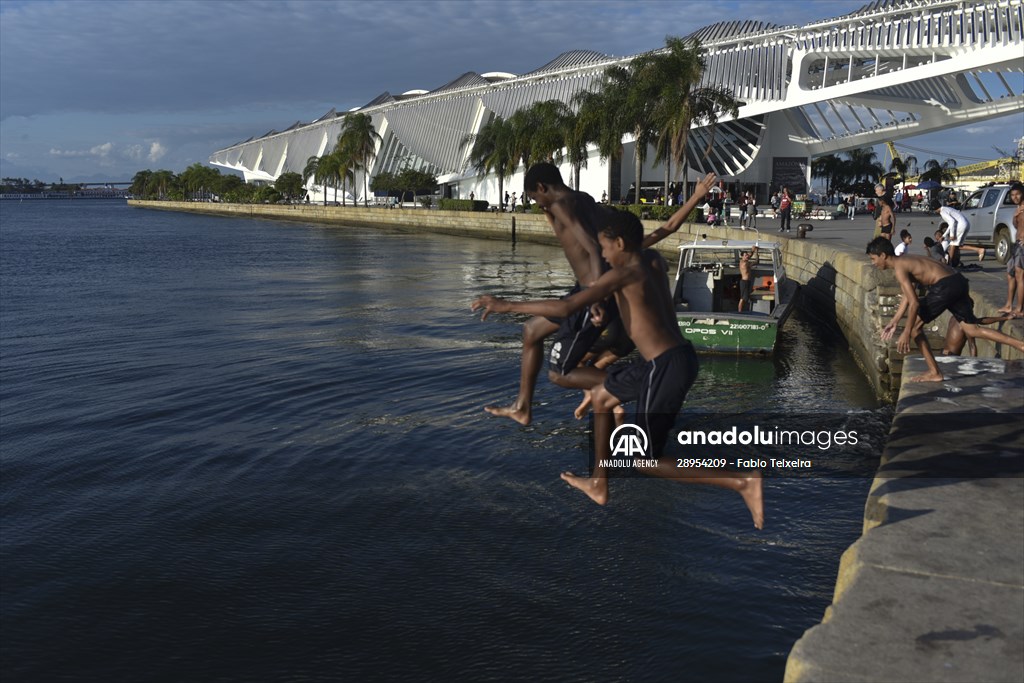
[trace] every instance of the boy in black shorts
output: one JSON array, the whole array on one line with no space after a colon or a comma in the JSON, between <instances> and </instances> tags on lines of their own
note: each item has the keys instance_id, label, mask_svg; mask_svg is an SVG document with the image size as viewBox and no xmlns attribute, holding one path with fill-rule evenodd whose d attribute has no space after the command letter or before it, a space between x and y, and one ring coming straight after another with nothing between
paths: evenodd
<instances>
[{"instance_id":1,"label":"boy in black shorts","mask_svg":"<svg viewBox=\"0 0 1024 683\"><path fill-rule=\"evenodd\" d=\"M619 313L613 299L606 304L599 302L587 309L574 311L571 316L535 316L524 324L520 385L516 400L509 406L486 406L485 410L492 415L508 417L523 425L529 425L532 420L532 405L538 374L543 363L545 339L557 332L549 357L549 380L561 387L588 389L603 379L603 373L593 368L579 367L580 361ZM548 163L538 163L528 170L524 181L525 193L540 206L563 249L577 281L565 298L574 296L595 282L608 267L601 257L594 226L599 217L616 210L595 203L590 195L570 189L564 183L557 167ZM697 186L693 197L673 215L666 225L655 230L643 241L646 248L678 230L698 200L715 182L715 174L708 174Z\"/></svg>"},{"instance_id":2,"label":"boy in black shorts","mask_svg":"<svg viewBox=\"0 0 1024 683\"><path fill-rule=\"evenodd\" d=\"M602 463L611 459L612 411L620 403L632 400L637 403L633 423L643 429L651 445L650 450L657 465L639 468L645 473L691 483L701 483L723 487L739 492L751 513L756 528L763 527L762 481L758 472L737 473L720 470L676 468L674 460L660 458L671 426L697 374L698 365L695 350L679 331L665 274L655 269L643 253L643 229L638 219L630 213L616 212L605 219L598 235L604 257L611 267L590 288L560 300L513 302L485 295L472 302L473 310L484 309L483 318L493 312L517 312L545 316L564 317L611 296L615 297L626 331L642 357L632 364L613 369L603 382L593 387L595 443L595 468L591 478L564 473L561 478L602 505L610 498L606 470Z\"/></svg>"},{"instance_id":3,"label":"boy in black shorts","mask_svg":"<svg viewBox=\"0 0 1024 683\"><path fill-rule=\"evenodd\" d=\"M899 322L905 313L907 318L904 330L898 339L897 350L905 354L909 352L911 338L915 341L928 366L929 371L908 381L940 381L944 379L923 332L923 326L948 309L957 320L965 335L971 339L978 337L1005 344L1024 352L1024 343L997 331L981 327L973 311L973 301L969 295L969 284L966 278L951 267L926 257L905 254L897 258L892 243L884 237L877 237L868 244L867 251L873 265L880 270L893 270L902 292L902 301L889 324L882 329L881 340L886 341L892 337ZM914 287L915 282L928 287L927 295L919 300Z\"/></svg>"}]
</instances>

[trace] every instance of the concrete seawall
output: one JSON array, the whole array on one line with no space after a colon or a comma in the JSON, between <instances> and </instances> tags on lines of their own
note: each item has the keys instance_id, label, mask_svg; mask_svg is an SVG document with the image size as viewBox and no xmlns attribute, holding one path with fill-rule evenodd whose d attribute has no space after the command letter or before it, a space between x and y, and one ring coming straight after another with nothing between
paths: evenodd
<instances>
[{"instance_id":1,"label":"concrete seawall","mask_svg":"<svg viewBox=\"0 0 1024 683\"><path fill-rule=\"evenodd\" d=\"M904 383L884 452L865 507L863 536L842 555L833 601L822 622L805 632L788 657L785 679L788 683L819 681L1024 681L1024 382L1024 364L1018 361L948 357L940 359L946 383ZM908 357L907 367L914 375L925 370L922 357Z\"/></svg>"},{"instance_id":2,"label":"concrete seawall","mask_svg":"<svg viewBox=\"0 0 1024 683\"><path fill-rule=\"evenodd\" d=\"M820 238L822 225L805 240L784 238L784 262L789 276L803 285L803 307L819 318L838 327L846 337L852 353L881 399L893 401L900 385L904 357L895 350L895 339L882 343L878 334L897 306L899 290L891 273L876 272L863 254L863 248L854 248L869 230L865 221L853 222L839 221L828 229L852 234L846 239L837 239L830 233ZM291 205L252 205L130 200L129 205L141 208L348 226L380 227L509 241L514 239L552 244L557 243L542 215L402 209L324 206L311 204ZM686 225L658 246L673 264L679 245L704 234L712 238L753 239L753 233L735 228ZM972 295L979 315L991 315L1002 304L997 279L991 278L996 284L979 290L972 279ZM982 357L1023 358L1020 352L979 340L977 349ZM933 348L939 349L949 316L947 312L927 326ZM1006 324L1002 329L1013 336L1024 337L1024 323ZM655 229L661 222L644 220L647 230ZM761 239L775 239L776 234L762 231Z\"/></svg>"}]
</instances>

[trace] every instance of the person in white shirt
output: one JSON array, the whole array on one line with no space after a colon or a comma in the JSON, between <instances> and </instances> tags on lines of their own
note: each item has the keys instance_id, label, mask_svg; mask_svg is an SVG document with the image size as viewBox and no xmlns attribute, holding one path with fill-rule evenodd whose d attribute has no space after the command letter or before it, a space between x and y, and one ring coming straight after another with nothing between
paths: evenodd
<instances>
[{"instance_id":1,"label":"person in white shirt","mask_svg":"<svg viewBox=\"0 0 1024 683\"><path fill-rule=\"evenodd\" d=\"M985 249L963 244L970 229L970 224L966 217L959 211L950 206L945 206L935 199L930 206L932 210L938 213L947 226L943 238L949 242L947 250L949 265L956 267L960 265L959 250L971 251L978 253L979 261L983 261L985 254Z\"/></svg>"},{"instance_id":2,"label":"person in white shirt","mask_svg":"<svg viewBox=\"0 0 1024 683\"><path fill-rule=\"evenodd\" d=\"M912 237L909 231L903 228L900 233L901 242L895 247L895 254L897 257L903 255L908 249L912 241Z\"/></svg>"}]
</instances>

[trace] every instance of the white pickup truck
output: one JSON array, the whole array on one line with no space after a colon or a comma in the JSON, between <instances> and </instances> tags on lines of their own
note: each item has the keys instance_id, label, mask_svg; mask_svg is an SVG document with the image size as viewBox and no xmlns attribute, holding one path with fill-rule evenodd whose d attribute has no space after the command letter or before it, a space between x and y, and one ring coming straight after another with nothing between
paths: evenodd
<instances>
[{"instance_id":1,"label":"white pickup truck","mask_svg":"<svg viewBox=\"0 0 1024 683\"><path fill-rule=\"evenodd\" d=\"M968 242L988 243L990 238L995 247L996 257L1000 263L1005 263L1009 257L1012 245L1016 239L1016 231L1012 221L1016 208L1010 198L1009 185L1002 184L983 188L971 194L963 204L960 210L970 223L970 231L967 237Z\"/></svg>"}]
</instances>

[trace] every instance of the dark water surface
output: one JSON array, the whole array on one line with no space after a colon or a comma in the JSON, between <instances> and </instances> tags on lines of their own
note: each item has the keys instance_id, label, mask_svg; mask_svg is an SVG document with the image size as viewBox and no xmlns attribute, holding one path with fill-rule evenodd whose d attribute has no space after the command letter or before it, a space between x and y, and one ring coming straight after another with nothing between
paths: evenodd
<instances>
[{"instance_id":1,"label":"dark water surface","mask_svg":"<svg viewBox=\"0 0 1024 683\"><path fill-rule=\"evenodd\" d=\"M595 681L780 680L790 646L830 603L839 555L858 535L873 461L852 463L861 476L766 480L767 528L757 533L734 493L645 479L616 481L611 505L600 509L558 480L559 471L579 467L588 442L586 425L570 418L579 396L540 380L534 425L526 429L482 413L484 403L512 400L518 378L519 326L510 315L480 323L468 310L473 295L485 292L532 297L561 295L570 280L562 255L551 247L370 230L134 210L116 202L40 202L0 204L0 425L2 432L0 647L5 681L276 681L424 679ZM776 359L706 359L687 409L867 410L878 416L869 441L879 448L891 416L877 404L841 341L800 320L792 320Z\"/></svg>"}]
</instances>

